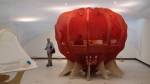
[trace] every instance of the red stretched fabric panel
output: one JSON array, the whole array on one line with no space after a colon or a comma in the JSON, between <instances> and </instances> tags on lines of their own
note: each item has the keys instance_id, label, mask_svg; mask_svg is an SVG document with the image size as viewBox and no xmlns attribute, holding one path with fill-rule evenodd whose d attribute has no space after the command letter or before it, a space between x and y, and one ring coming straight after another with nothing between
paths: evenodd
<instances>
[{"instance_id":1,"label":"red stretched fabric panel","mask_svg":"<svg viewBox=\"0 0 150 84\"><path fill-rule=\"evenodd\" d=\"M84 66L89 62L95 66L100 62L103 60L104 61L107 63L109 61L116 58L116 57L120 51L124 48L126 39L127 39L127 26L121 15L118 14L114 12L109 9L105 8L82 8L66 12L60 15L56 24L55 29L56 34L56 38L60 52L69 60L73 62L77 62L83 65Z\"/></svg>"}]
</instances>

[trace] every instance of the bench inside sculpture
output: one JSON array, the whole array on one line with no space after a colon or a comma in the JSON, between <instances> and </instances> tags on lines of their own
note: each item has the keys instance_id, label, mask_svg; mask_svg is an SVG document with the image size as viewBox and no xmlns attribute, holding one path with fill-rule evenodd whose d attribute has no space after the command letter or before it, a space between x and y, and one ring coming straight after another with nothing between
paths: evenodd
<instances>
[{"instance_id":1,"label":"bench inside sculpture","mask_svg":"<svg viewBox=\"0 0 150 84\"><path fill-rule=\"evenodd\" d=\"M1 30L0 31L0 84L20 84L22 77L25 71L28 70L32 69L37 67L36 64L29 56L24 50L21 46L15 35L16 34L14 34L10 31L3 29ZM10 79L11 78L10 75L5 75L10 73L12 72L17 72L16 76L14 78Z\"/></svg>"},{"instance_id":2,"label":"bench inside sculpture","mask_svg":"<svg viewBox=\"0 0 150 84\"><path fill-rule=\"evenodd\" d=\"M66 67L64 69L61 73L60 75L62 76L67 74L70 73L70 76L73 77L76 75L80 74L80 71L84 72L88 79L90 78L90 75L92 75L100 73L103 78L108 79L110 74L114 76L121 77L123 76L123 72L121 70L117 65L115 59L118 54L122 51L125 45L125 42L127 38L127 26L121 15L118 14L106 8L80 8L70 11L66 12L60 15L57 22L55 27L56 35L55 35L60 52L66 57L67 61Z\"/></svg>"}]
</instances>

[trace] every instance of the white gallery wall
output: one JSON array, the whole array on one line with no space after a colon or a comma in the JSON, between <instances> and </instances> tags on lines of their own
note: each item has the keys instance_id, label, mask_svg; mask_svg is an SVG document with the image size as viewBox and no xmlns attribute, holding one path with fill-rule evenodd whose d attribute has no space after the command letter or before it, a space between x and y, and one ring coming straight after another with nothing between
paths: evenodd
<instances>
[{"instance_id":1,"label":"white gallery wall","mask_svg":"<svg viewBox=\"0 0 150 84\"><path fill-rule=\"evenodd\" d=\"M47 52L44 50L46 46L47 40L45 39L50 38L51 41L53 42L56 52L53 56L53 57L58 58L63 58L64 56L60 53L58 49L56 40L55 39L55 31L53 30L49 31L51 32L47 32L43 34L42 34L39 36L35 38L29 42L25 45L24 46L25 50L29 53L31 57L35 58L40 57L45 57L43 58L47 57Z\"/></svg>"},{"instance_id":2,"label":"white gallery wall","mask_svg":"<svg viewBox=\"0 0 150 84\"><path fill-rule=\"evenodd\" d=\"M6 28L14 32L17 36L23 47L26 51L31 57L47 57L46 52L44 49L46 44L46 38L51 38L52 42L53 42L56 49L56 52L53 57L57 57L60 58L65 57L59 52L55 38L55 34L54 27L57 20L57 18L59 15L59 13L54 13L46 20L48 21L41 21L37 22L25 23L16 22L12 24L8 24L10 25L8 26L3 23L5 25L1 25L0 29L5 28ZM149 23L148 25L149 20L145 20L144 18L137 18L139 19L130 18L126 16L124 16L126 23L127 21L128 27L128 38L127 40L125 49L118 55L118 58L137 58L148 63L149 61L148 57L149 52L148 54L149 47L147 46L150 45L146 42L149 42L148 37L149 37L148 33L149 29ZM39 26L35 26L38 24L43 24ZM46 22L50 22L49 23L47 26ZM31 24L30 26L27 24ZM29 26L26 26L27 25Z\"/></svg>"},{"instance_id":3,"label":"white gallery wall","mask_svg":"<svg viewBox=\"0 0 150 84\"><path fill-rule=\"evenodd\" d=\"M118 56L120 58L137 58L145 62L150 64L150 55L149 57L150 51L150 45L149 47L150 40L149 35L150 35L149 31L150 33L150 27L149 29L150 25L149 22L150 20L146 20L145 18L135 19L127 19L125 18L128 25L128 37L125 48ZM31 57L47 57L46 52L44 49L46 45L46 38L51 38L52 43L53 42L56 49L56 52L53 57L59 58L63 58L64 56L60 53L58 49L56 40L55 39L55 34L54 25L53 23L51 27L53 27L53 28L48 30L49 31L46 31L38 36L39 37L33 38L33 39L29 41L25 44L23 46L27 52L28 52Z\"/></svg>"},{"instance_id":4,"label":"white gallery wall","mask_svg":"<svg viewBox=\"0 0 150 84\"><path fill-rule=\"evenodd\" d=\"M11 30L13 32L17 35L18 39L23 47L31 57L47 57L46 52L44 49L46 44L46 38L50 37L53 42L56 49L56 54L55 52L54 57L65 57L59 52L55 38L55 36L54 27L58 17L61 12L67 11L71 9L83 7L104 7L109 8L121 14L124 18L128 25L128 37L125 48L118 56L118 58L137 58L145 62L150 64L150 58L149 54L150 46L149 47L150 40L149 36L150 28L150 23L149 25L150 19L149 20L150 16L150 0L98 0L49 0L0 0L0 10L1 8L0 17L0 29L4 29L3 28ZM36 21L32 21L26 22L28 21L17 20L20 19L26 19L33 19Z\"/></svg>"},{"instance_id":5,"label":"white gallery wall","mask_svg":"<svg viewBox=\"0 0 150 84\"><path fill-rule=\"evenodd\" d=\"M142 61L148 64L150 64L150 19L145 19L144 26L142 31L142 35L141 46L141 52L139 56L137 58Z\"/></svg>"},{"instance_id":6,"label":"white gallery wall","mask_svg":"<svg viewBox=\"0 0 150 84\"><path fill-rule=\"evenodd\" d=\"M127 19L126 21L128 25L128 38L127 40L125 49L117 56L120 58L137 58L139 56L139 52L141 52L141 48L139 47L141 47L140 42L141 44L141 30L144 23L142 22L144 22L143 19ZM24 46L25 50L29 53L31 57L47 57L46 52L44 49L46 44L46 38L50 37L52 41L53 42L56 49L56 52L53 57L58 57L60 58L65 57L59 52L55 38L55 35L54 26L53 29L50 30L50 32L46 32L42 34L37 37L32 39L31 41L27 42ZM52 24L51 24L51 25L55 26ZM56 17L55 19L57 19Z\"/></svg>"}]
</instances>

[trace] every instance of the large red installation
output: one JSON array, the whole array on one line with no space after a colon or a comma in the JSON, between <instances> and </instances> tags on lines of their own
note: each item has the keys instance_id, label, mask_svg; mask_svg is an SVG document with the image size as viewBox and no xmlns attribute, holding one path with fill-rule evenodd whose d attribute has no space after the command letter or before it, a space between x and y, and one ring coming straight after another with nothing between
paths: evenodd
<instances>
[{"instance_id":1,"label":"large red installation","mask_svg":"<svg viewBox=\"0 0 150 84\"><path fill-rule=\"evenodd\" d=\"M58 20L55 27L56 37L56 38L60 52L69 60L73 62L77 62L82 65L83 69L86 69L88 64L95 67L102 61L103 61L106 63L116 58L116 57L123 48L124 48L126 39L127 39L127 25L121 15L118 14L114 12L109 9L105 8L80 8L71 11L65 12L59 16Z\"/></svg>"}]
</instances>

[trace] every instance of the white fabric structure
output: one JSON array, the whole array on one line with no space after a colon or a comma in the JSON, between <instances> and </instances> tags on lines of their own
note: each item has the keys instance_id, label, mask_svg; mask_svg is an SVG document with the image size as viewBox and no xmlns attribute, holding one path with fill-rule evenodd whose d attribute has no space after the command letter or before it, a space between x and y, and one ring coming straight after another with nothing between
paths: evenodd
<instances>
[{"instance_id":1,"label":"white fabric structure","mask_svg":"<svg viewBox=\"0 0 150 84\"><path fill-rule=\"evenodd\" d=\"M17 41L17 37L11 32L7 30L3 29L1 30L0 31L0 73L4 73L8 72L19 71L32 69L37 67L36 63L32 60L31 59L29 56L24 50L21 46L18 40Z\"/></svg>"}]
</instances>

